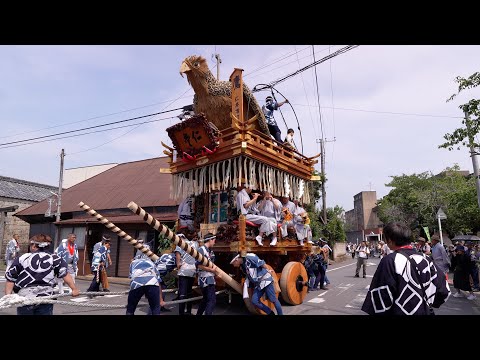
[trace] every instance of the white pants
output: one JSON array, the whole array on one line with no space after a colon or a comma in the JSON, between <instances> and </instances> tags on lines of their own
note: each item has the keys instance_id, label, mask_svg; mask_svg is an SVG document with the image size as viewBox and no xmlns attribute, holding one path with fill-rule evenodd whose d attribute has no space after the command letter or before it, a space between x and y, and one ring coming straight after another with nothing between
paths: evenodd
<instances>
[{"instance_id":1,"label":"white pants","mask_svg":"<svg viewBox=\"0 0 480 360\"><path fill-rule=\"evenodd\" d=\"M264 232L266 236L267 236L273 233L276 233L276 229L277 225L276 220L271 218L268 218L264 216L249 214L247 214L246 217L247 220L255 224L259 224L260 226L259 228L260 232Z\"/></svg>"}]
</instances>

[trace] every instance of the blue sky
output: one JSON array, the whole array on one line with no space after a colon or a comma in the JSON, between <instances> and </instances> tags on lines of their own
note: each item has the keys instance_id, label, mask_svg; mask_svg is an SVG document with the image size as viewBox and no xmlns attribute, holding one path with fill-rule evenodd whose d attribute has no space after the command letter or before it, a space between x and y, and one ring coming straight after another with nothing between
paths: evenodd
<instances>
[{"instance_id":1,"label":"blue sky","mask_svg":"<svg viewBox=\"0 0 480 360\"><path fill-rule=\"evenodd\" d=\"M353 209L353 196L360 191L375 189L379 198L390 191L384 185L390 181L390 176L430 171L437 173L457 162L462 169L473 170L467 149L452 151L437 148L443 141L443 135L460 126L462 114L457 106L471 99L480 97L480 89L467 90L452 102L446 103L446 99L456 90L455 76L468 76L479 70L480 46L369 46L363 45L316 67L324 134L328 142L326 146L327 206L341 205L345 210ZM269 83L313 62L312 47L308 45L204 45L153 45L149 46L0 46L0 143L9 142L97 125L184 106L192 102L193 93L187 81L178 74L181 63L186 56L198 54L207 58L212 72L216 75L214 52L221 53L220 79L226 81L235 67L244 69L244 82L251 88L260 83ZM134 161L163 155L160 141L171 144L165 129L178 121L178 111L145 119L173 118L139 126L25 146L5 148L0 146L0 175L58 186L60 150L66 150L65 167L70 168L109 163ZM321 137L314 68L277 85L277 89L289 99L299 117L305 154L311 157L320 151L316 140ZM339 49L345 45L315 45L316 60ZM297 128L296 120L291 109L285 105L282 109L288 127ZM269 93L260 92L255 94L260 105ZM275 114L284 137L286 128L281 117ZM296 144L301 145L296 131Z\"/></svg>"}]
</instances>

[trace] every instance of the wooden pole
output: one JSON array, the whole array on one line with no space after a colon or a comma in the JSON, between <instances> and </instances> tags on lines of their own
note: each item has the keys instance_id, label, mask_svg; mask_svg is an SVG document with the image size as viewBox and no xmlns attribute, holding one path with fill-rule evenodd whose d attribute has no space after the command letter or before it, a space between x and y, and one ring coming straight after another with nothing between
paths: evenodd
<instances>
[{"instance_id":1,"label":"wooden pole","mask_svg":"<svg viewBox=\"0 0 480 360\"><path fill-rule=\"evenodd\" d=\"M149 257L152 261L156 261L159 257L149 249L142 244L139 243L129 235L115 225L106 218L99 214L94 210L81 201L78 205L86 212L95 218L113 232L125 240L129 242L129 243Z\"/></svg>"},{"instance_id":2,"label":"wooden pole","mask_svg":"<svg viewBox=\"0 0 480 360\"><path fill-rule=\"evenodd\" d=\"M128 204L128 208L133 212L143 218L144 221L176 244L190 255L207 267L213 268L213 263L208 259L171 231L133 201ZM217 276L239 293L243 294L242 286L236 281L217 266L215 272Z\"/></svg>"}]
</instances>

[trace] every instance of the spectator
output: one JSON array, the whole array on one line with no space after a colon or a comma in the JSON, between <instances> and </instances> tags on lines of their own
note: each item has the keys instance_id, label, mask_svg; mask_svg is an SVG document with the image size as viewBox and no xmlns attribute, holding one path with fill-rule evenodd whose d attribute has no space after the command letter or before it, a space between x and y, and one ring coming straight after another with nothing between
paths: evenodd
<instances>
[{"instance_id":1,"label":"spectator","mask_svg":"<svg viewBox=\"0 0 480 360\"><path fill-rule=\"evenodd\" d=\"M411 231L407 225L397 222L387 223L383 230L384 237L388 246L393 252L381 260L374 275L368 292L362 307L363 311L371 315L433 315L433 308L438 308L447 300L450 294L450 290L444 274L435 265L430 257L415 251L411 245Z\"/></svg>"}]
</instances>

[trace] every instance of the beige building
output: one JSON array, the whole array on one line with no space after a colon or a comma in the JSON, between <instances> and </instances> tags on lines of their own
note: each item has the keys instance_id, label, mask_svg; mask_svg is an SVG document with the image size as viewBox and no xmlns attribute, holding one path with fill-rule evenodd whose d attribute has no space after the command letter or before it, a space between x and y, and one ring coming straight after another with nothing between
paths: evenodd
<instances>
[{"instance_id":1,"label":"beige building","mask_svg":"<svg viewBox=\"0 0 480 360\"><path fill-rule=\"evenodd\" d=\"M356 243L358 238L359 242L363 239L370 241L380 241L382 234L382 229L383 225L378 216L378 209L377 204L376 191L364 191L354 195L354 208L345 213L346 228L347 238L347 242L352 242Z\"/></svg>"},{"instance_id":2,"label":"beige building","mask_svg":"<svg viewBox=\"0 0 480 360\"><path fill-rule=\"evenodd\" d=\"M106 164L90 166L74 168L69 169L65 169L64 173L63 182L63 188L66 189L71 187L94 176L95 176L118 165L117 163L112 163L110 164Z\"/></svg>"}]
</instances>

